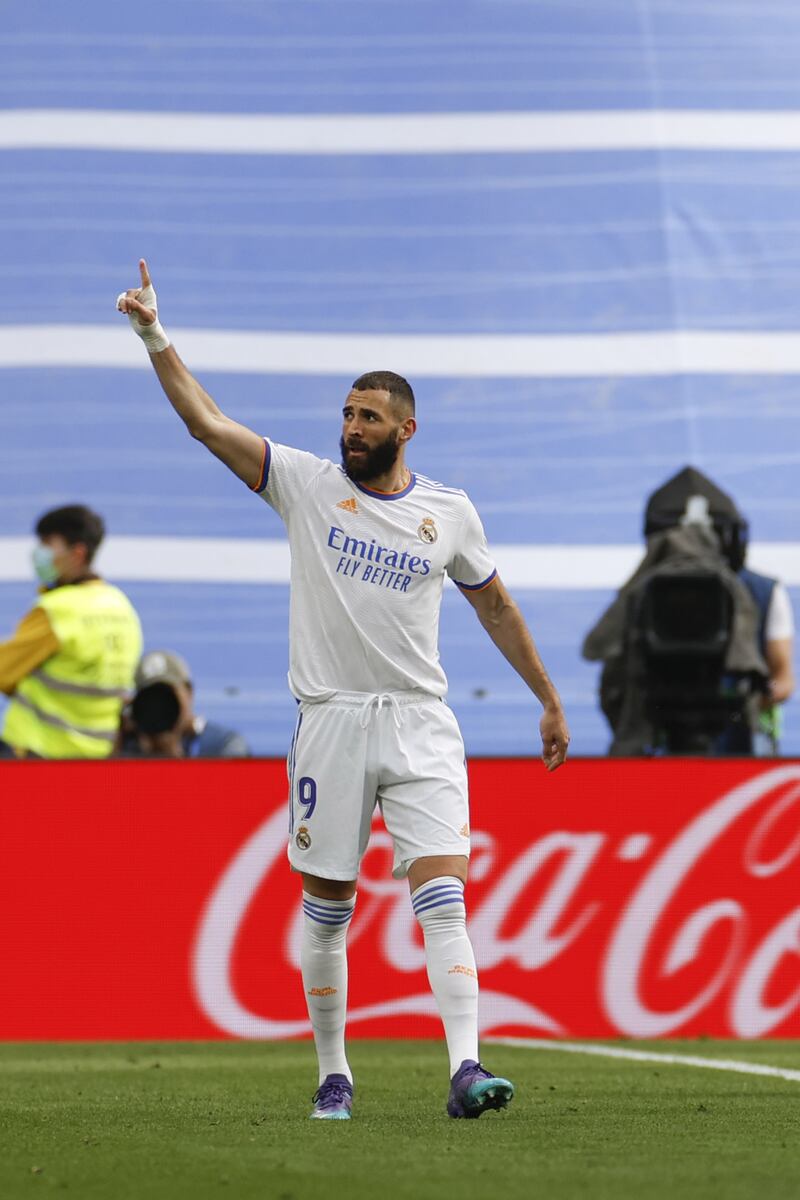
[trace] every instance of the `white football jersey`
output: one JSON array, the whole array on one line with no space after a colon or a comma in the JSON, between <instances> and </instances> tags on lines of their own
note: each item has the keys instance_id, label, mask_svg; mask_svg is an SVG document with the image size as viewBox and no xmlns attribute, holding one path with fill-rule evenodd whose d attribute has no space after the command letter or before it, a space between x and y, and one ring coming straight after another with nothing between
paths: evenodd
<instances>
[{"instance_id":1,"label":"white football jersey","mask_svg":"<svg viewBox=\"0 0 800 1200\"><path fill-rule=\"evenodd\" d=\"M287 529L291 553L290 657L289 687L296 698L315 703L341 692L374 693L418 689L443 698L448 684L439 660L438 627L445 573L467 591L486 587L496 575L478 514L465 493L414 474L403 491L386 496L350 480L340 465L265 439L264 466L255 490L282 517Z\"/></svg>"}]
</instances>

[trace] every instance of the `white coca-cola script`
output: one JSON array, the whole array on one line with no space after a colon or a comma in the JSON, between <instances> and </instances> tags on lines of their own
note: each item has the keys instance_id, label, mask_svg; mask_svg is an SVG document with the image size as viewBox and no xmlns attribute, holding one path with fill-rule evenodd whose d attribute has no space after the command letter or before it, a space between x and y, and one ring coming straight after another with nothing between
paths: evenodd
<instances>
[{"instance_id":1,"label":"white coca-cola script","mask_svg":"<svg viewBox=\"0 0 800 1200\"><path fill-rule=\"evenodd\" d=\"M512 857L502 854L494 836L480 829L473 833L472 880L481 883L480 898L469 914L478 967L487 976L504 966L514 967L514 991L482 987L480 1026L483 1033L512 1029L563 1036L576 1032L558 1009L547 1012L537 1001L537 973L554 969L586 939L595 937L594 978L583 982L593 990L609 1031L634 1038L674 1035L724 997L728 1034L737 1037L763 1037L800 1015L800 985L777 997L773 987L779 971L800 964L800 906L781 913L754 938L752 914L736 892L737 880L772 882L796 872L800 849L800 764L765 769L703 808L661 845L644 829L630 829L623 837L598 830L548 829ZM251 1010L235 992L231 959L243 921L260 887L286 853L286 819L283 804L239 849L216 883L201 918L191 963L194 992L202 1011L222 1031L235 1036L270 1040L309 1034L308 1019L284 1020ZM427 987L412 995L391 992L391 982L424 970L423 954L404 882L363 873L350 942L368 936L382 959L381 977L389 981L384 1000L349 1011L351 1025L406 1016L435 1017L435 1005ZM628 893L610 915L608 897L592 891L593 869L610 854L621 869L632 864L640 871ZM284 956L287 988L301 989L298 972L301 917L299 900L279 938L269 933L270 952ZM658 1008L658 978L668 980L690 967L694 991L677 1003ZM537 877L546 882L513 934L506 933L509 913ZM702 874L711 854L733 830L740 841L735 854L728 853L726 872ZM681 911L681 898L689 883L696 899L699 881L707 885L703 902ZM387 833L374 830L370 853L387 850Z\"/></svg>"}]
</instances>

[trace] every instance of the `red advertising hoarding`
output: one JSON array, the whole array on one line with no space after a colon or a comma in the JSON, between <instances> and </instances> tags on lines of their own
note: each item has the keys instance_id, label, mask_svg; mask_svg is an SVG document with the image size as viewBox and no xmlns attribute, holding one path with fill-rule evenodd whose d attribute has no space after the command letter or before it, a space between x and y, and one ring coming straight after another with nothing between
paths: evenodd
<instances>
[{"instance_id":1,"label":"red advertising hoarding","mask_svg":"<svg viewBox=\"0 0 800 1200\"><path fill-rule=\"evenodd\" d=\"M800 763L744 761L574 761L551 777L531 759L471 762L473 857L466 901L481 979L483 1032L562 1037L662 1036L789 1037L800 1036ZM0 766L0 924L2 931L0 1039L110 1039L285 1038L309 1033L299 975L300 885L286 863L286 782L283 762L7 763ZM364 865L350 940L350 1036L438 1036L440 1028L427 984L421 942L404 883L391 879L388 837L377 821Z\"/></svg>"}]
</instances>

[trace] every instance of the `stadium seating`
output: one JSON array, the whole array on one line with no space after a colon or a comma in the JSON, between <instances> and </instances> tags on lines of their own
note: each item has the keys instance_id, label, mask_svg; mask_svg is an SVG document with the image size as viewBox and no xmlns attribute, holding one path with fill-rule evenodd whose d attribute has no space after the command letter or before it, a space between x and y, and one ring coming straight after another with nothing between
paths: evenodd
<instances>
[{"instance_id":1,"label":"stadium seating","mask_svg":"<svg viewBox=\"0 0 800 1200\"><path fill-rule=\"evenodd\" d=\"M800 11L767 28L756 0L705 15L689 5L652 6L652 28L642 30L638 5L472 3L467 24L456 7L415 0L167 5L149 0L124 8L86 0L60 25L41 2L13 6L0 39L0 154L2 432L0 436L0 539L27 535L38 512L77 499L104 512L111 535L124 538L279 539L279 519L186 436L146 369L116 364L117 291L136 282L138 256L149 258L167 331L204 330L364 336L362 355L347 369L255 370L247 354L200 376L226 412L276 439L335 457L340 404L356 372L385 366L409 374L417 392L420 427L411 466L471 493L494 545L575 547L573 571L524 583L515 590L568 707L576 753L603 754L608 738L595 699L596 671L578 657L582 636L611 596L612 584L585 548L637 546L646 494L689 461L735 495L758 543L797 543L797 368L779 371L759 343L743 366L716 366L707 332L778 334L797 326L797 156L775 147L709 145L621 144L620 119L610 146L583 147L563 114L701 110L714 119L734 110L793 109L795 82L774 66L800 29ZM143 617L147 646L177 649L194 667L200 711L241 729L260 754L284 754L294 715L286 685L287 584L224 582L202 568L212 549L198 540L193 581L148 571L132 542L129 592ZM207 152L203 145L157 148L161 135L182 138L180 121L139 129L140 147L92 148L71 133L71 111L93 110L100 131L126 112L288 116L453 113L468 140L478 136L466 113L537 113L557 141L531 149L395 153L389 125L384 152ZM470 754L526 754L536 749L535 726L524 688L481 632L468 605L451 589L445 597L441 649ZM638 341L628 354L615 337L675 332L695 332L703 343L686 371L655 369ZM0 570L0 631L7 631L31 601L32 585ZM382 336L443 338L436 373L414 370L420 354L402 339L387 362ZM495 335L525 335L555 366L509 372L511 349ZM463 374L459 357L476 338L485 338L484 368ZM784 750L800 754L800 704L788 710ZM725 65L724 75L688 68L710 53ZM25 110L46 110L46 132L32 136ZM63 330L84 322L109 335L81 337ZM33 332L3 338L3 326L36 326Z\"/></svg>"}]
</instances>

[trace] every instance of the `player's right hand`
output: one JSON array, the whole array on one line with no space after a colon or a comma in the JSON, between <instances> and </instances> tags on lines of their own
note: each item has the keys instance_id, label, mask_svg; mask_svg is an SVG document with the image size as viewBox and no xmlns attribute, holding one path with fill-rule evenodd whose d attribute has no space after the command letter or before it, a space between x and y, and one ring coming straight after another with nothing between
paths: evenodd
<instances>
[{"instance_id":1,"label":"player's right hand","mask_svg":"<svg viewBox=\"0 0 800 1200\"><path fill-rule=\"evenodd\" d=\"M542 742L542 757L547 770L551 772L559 768L566 760L570 737L564 714L559 706L552 706L544 710L540 723L540 731Z\"/></svg>"},{"instance_id":2,"label":"player's right hand","mask_svg":"<svg viewBox=\"0 0 800 1200\"><path fill-rule=\"evenodd\" d=\"M156 293L151 281L148 268L145 260L141 258L139 265L141 276L141 287L123 292L117 298L117 309L121 312L127 314L132 326L137 333L141 334L142 330L154 324L158 318L158 314Z\"/></svg>"}]
</instances>

